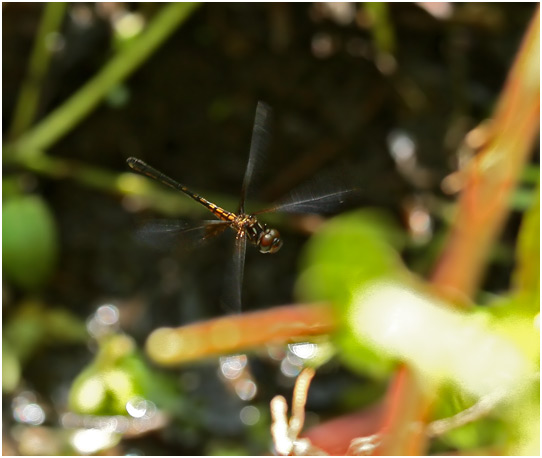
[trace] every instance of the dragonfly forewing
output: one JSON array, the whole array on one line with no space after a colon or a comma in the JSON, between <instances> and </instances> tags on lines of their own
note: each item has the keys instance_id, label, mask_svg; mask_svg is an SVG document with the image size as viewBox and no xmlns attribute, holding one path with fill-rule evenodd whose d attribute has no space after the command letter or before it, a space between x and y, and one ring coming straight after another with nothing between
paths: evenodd
<instances>
[{"instance_id":1,"label":"dragonfly forewing","mask_svg":"<svg viewBox=\"0 0 542 458\"><path fill-rule=\"evenodd\" d=\"M263 163L270 143L271 133L271 125L272 109L265 103L260 101L257 105L255 118L252 135L248 162L244 177L242 188L238 213L244 213L244 207L246 196L251 194L252 188L252 184L254 183L255 173L260 173L263 169Z\"/></svg>"},{"instance_id":2,"label":"dragonfly forewing","mask_svg":"<svg viewBox=\"0 0 542 458\"><path fill-rule=\"evenodd\" d=\"M361 193L360 189L351 185L355 181L347 176L350 174L340 169L312 179L295 188L282 198L277 201L270 207L260 211L254 212L255 215L269 212L302 213L327 214L336 212L342 209L348 204L355 200Z\"/></svg>"}]
</instances>

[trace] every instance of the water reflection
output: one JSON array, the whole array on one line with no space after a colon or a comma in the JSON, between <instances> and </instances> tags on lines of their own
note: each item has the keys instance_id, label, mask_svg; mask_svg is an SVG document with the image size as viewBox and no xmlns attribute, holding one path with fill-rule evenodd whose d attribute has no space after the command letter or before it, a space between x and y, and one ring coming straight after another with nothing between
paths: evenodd
<instances>
[{"instance_id":1,"label":"water reflection","mask_svg":"<svg viewBox=\"0 0 542 458\"><path fill-rule=\"evenodd\" d=\"M87 322L87 329L90 335L97 339L117 331L119 330L119 319L120 317L118 309L114 304L103 304L98 307L95 313L91 316Z\"/></svg>"},{"instance_id":2,"label":"water reflection","mask_svg":"<svg viewBox=\"0 0 542 458\"><path fill-rule=\"evenodd\" d=\"M254 406L250 405L243 407L240 412L240 418L243 423L248 426L255 425L260 419L260 410Z\"/></svg>"},{"instance_id":3,"label":"water reflection","mask_svg":"<svg viewBox=\"0 0 542 458\"><path fill-rule=\"evenodd\" d=\"M35 394L30 391L25 391L14 398L12 402L12 414L15 420L21 423L24 423L36 426L43 424L46 418L45 411L37 402Z\"/></svg>"}]
</instances>

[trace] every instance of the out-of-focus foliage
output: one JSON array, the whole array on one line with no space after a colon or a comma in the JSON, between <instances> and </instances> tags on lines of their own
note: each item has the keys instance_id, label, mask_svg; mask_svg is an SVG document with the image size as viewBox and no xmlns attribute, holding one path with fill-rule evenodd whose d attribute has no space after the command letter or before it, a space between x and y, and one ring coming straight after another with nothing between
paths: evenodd
<instances>
[{"instance_id":1,"label":"out-of-focus foliage","mask_svg":"<svg viewBox=\"0 0 542 458\"><path fill-rule=\"evenodd\" d=\"M49 307L42 303L34 300L28 300L17 304L17 310L4 326L3 339L3 390L12 391L15 387L19 378L22 364L46 346L85 343L87 335L84 323L69 312L60 308Z\"/></svg>"},{"instance_id":2,"label":"out-of-focus foliage","mask_svg":"<svg viewBox=\"0 0 542 458\"><path fill-rule=\"evenodd\" d=\"M496 306L475 308L470 312L459 312L421 289L422 282L407 274L389 240L395 240L395 246L401 245L391 224L376 220L373 214L360 212L336 218L310 240L304 259L303 271L298 284L298 293L310 300L327 300L333 303L341 325L334 340L339 350L338 354L349 367L372 376L385 376L398 360L407 362L412 367L417 367L426 383L447 386L441 393L435 414L437 418L455 415L487 396L492 397L493 409L504 399L513 398L515 403L536 405L532 388L538 359L539 331L536 327L532 301L538 297L538 261L539 207L537 203L525 217L518 246L518 272L515 282L522 287L508 299L502 299ZM526 440L531 450L534 438L529 425L535 417L516 415L508 407L496 410L497 416L457 428L443 436L443 443L460 449L508 444L512 448Z\"/></svg>"},{"instance_id":3,"label":"out-of-focus foliage","mask_svg":"<svg viewBox=\"0 0 542 458\"><path fill-rule=\"evenodd\" d=\"M15 197L3 203L2 216L3 221L2 231L3 266L5 275L18 286L30 290L38 288L48 280L53 271L57 257L58 247L56 224L47 203L40 197L35 195Z\"/></svg>"},{"instance_id":4,"label":"out-of-focus foliage","mask_svg":"<svg viewBox=\"0 0 542 458\"><path fill-rule=\"evenodd\" d=\"M532 206L524 215L522 226L519 233L516 254L516 259L517 265L514 276L514 285L517 290L517 294L524 297L526 308L531 311L539 311L540 287L540 190L538 186L535 193L536 199Z\"/></svg>"},{"instance_id":5,"label":"out-of-focus foliage","mask_svg":"<svg viewBox=\"0 0 542 458\"><path fill-rule=\"evenodd\" d=\"M174 398L179 403L179 396L167 380L152 371L147 365L139 353L132 339L124 335L113 335L99 341L99 350L94 360L76 378L71 388L69 399L70 406L73 411L81 414L96 415L127 415L127 404L137 398L149 399L163 407L167 407Z\"/></svg>"},{"instance_id":6,"label":"out-of-focus foliage","mask_svg":"<svg viewBox=\"0 0 542 458\"><path fill-rule=\"evenodd\" d=\"M17 386L19 382L21 373L21 367L19 362L9 343L6 340L2 339L2 391L8 393L13 391Z\"/></svg>"},{"instance_id":7,"label":"out-of-focus foliage","mask_svg":"<svg viewBox=\"0 0 542 458\"><path fill-rule=\"evenodd\" d=\"M395 49L395 40L393 27L389 15L389 8L387 2L367 2L365 5L367 9L367 12L373 24L371 29L373 33L375 41L375 43L380 53L392 53Z\"/></svg>"},{"instance_id":8,"label":"out-of-focus foliage","mask_svg":"<svg viewBox=\"0 0 542 458\"><path fill-rule=\"evenodd\" d=\"M478 447L493 446L499 447L504 445L511 438L511 432L507 426L504 418L486 418L482 417L479 421L471 422L459 427L452 429L442 436L439 441L444 447L444 449L449 449L450 446L459 449L473 449ZM472 397L459 393L455 387L445 385L440 389L433 413L433 419L449 418L471 407L477 401Z\"/></svg>"},{"instance_id":9,"label":"out-of-focus foliage","mask_svg":"<svg viewBox=\"0 0 542 458\"><path fill-rule=\"evenodd\" d=\"M80 343L85 342L87 334L84 323L69 312L60 308L49 307L40 302L30 300L18 304L18 310L4 328L4 338L8 340L19 359L25 360L46 344L53 344Z\"/></svg>"},{"instance_id":10,"label":"out-of-focus foliage","mask_svg":"<svg viewBox=\"0 0 542 458\"><path fill-rule=\"evenodd\" d=\"M532 362L539 364L539 350L540 328L536 318L540 311L540 201L539 196L528 211L524 214L516 249L516 266L513 276L513 288L509 295L500 297L491 307L484 307L479 309L480 313L490 315L494 325L500 334L512 340Z\"/></svg>"},{"instance_id":11,"label":"out-of-focus foliage","mask_svg":"<svg viewBox=\"0 0 542 458\"><path fill-rule=\"evenodd\" d=\"M385 377L393 367L393 360L368 346L360 345L354 334L355 330L349 315L349 309L355 292L363 285L381 278L391 279L405 275L398 253L395 249L404 244L405 240L388 216L378 211L365 210L337 217L327 223L321 231L311 239L302 262L302 269L297 288L299 296L304 300L311 301L329 300L335 307L341 328L335 337L340 356L346 363L356 369L377 377Z\"/></svg>"}]
</instances>

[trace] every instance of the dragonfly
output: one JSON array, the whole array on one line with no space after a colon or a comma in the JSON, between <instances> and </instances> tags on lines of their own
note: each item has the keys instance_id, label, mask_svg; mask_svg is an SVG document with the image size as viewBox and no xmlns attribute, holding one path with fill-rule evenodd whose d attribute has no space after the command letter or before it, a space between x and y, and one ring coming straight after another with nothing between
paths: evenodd
<instances>
[{"instance_id":1,"label":"dragonfly","mask_svg":"<svg viewBox=\"0 0 542 458\"><path fill-rule=\"evenodd\" d=\"M237 312L241 311L241 296L247 243L256 246L262 254L272 254L278 252L283 244L279 231L259 221L258 215L269 212L324 213L335 209L345 201L345 197L355 189L340 189L320 194L309 187L295 191L271 207L250 214L245 211L245 199L252 189L255 173L261 164L270 143L272 109L265 103L260 101L257 105L247 165L243 181L239 206L236 212L228 211L194 192L184 185L149 165L141 159L131 157L127 159L128 166L134 171L157 181L175 190L183 193L208 209L217 219L202 221L193 225L168 226L167 230L174 230L180 233L196 232L202 241L218 234L230 227L236 234L233 261L230 274L232 278L227 306Z\"/></svg>"}]
</instances>

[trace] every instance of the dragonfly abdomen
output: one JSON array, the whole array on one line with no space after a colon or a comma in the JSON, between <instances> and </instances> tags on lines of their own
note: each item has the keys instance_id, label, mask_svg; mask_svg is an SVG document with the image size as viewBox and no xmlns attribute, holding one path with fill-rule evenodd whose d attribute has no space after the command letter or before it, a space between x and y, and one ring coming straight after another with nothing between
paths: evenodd
<instances>
[{"instance_id":1,"label":"dragonfly abdomen","mask_svg":"<svg viewBox=\"0 0 542 458\"><path fill-rule=\"evenodd\" d=\"M193 198L198 201L207 208L218 218L224 221L233 221L237 215L224 209L210 202L204 198L196 194L193 195L189 194Z\"/></svg>"},{"instance_id":2,"label":"dragonfly abdomen","mask_svg":"<svg viewBox=\"0 0 542 458\"><path fill-rule=\"evenodd\" d=\"M173 189L184 193L196 201L203 205L218 218L225 221L233 221L236 215L223 209L197 194L191 191L185 186L137 158L131 157L127 159L128 166L137 172L159 181Z\"/></svg>"}]
</instances>

